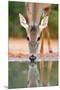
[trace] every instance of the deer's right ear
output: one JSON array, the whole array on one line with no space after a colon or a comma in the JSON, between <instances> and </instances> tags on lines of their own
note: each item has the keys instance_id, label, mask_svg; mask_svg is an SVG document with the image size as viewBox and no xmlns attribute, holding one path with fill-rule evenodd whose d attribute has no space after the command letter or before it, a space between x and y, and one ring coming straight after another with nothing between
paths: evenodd
<instances>
[{"instance_id":1,"label":"deer's right ear","mask_svg":"<svg viewBox=\"0 0 60 90\"><path fill-rule=\"evenodd\" d=\"M21 26L25 28L27 30L28 29L28 25L26 21L26 20L23 15L19 13L19 17Z\"/></svg>"}]
</instances>

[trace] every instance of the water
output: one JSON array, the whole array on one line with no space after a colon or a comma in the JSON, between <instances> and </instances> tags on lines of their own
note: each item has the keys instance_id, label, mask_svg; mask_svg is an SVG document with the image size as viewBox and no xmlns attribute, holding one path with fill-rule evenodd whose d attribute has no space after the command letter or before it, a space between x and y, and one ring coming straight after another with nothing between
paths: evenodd
<instances>
[{"instance_id":1,"label":"water","mask_svg":"<svg viewBox=\"0 0 60 90\"><path fill-rule=\"evenodd\" d=\"M29 62L22 62L24 63L20 62L22 63L18 62L9 62L8 65L9 63L8 68L8 88L26 88L28 83L27 82L28 73L29 67ZM50 85L53 86L58 85L58 62L56 61L57 62L53 62L52 73L51 71ZM47 72L45 69L46 73L47 73ZM37 65L38 67L38 62ZM47 62L46 63L47 65ZM38 68L38 70L39 70L39 69Z\"/></svg>"}]
</instances>

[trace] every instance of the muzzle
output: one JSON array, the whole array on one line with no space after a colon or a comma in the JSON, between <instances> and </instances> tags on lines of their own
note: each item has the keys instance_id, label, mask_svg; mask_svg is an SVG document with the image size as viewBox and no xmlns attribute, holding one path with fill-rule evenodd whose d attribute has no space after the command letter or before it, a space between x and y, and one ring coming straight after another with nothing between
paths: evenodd
<instances>
[{"instance_id":1,"label":"muzzle","mask_svg":"<svg viewBox=\"0 0 60 90\"><path fill-rule=\"evenodd\" d=\"M34 63L36 59L36 56L32 55L29 57L30 61Z\"/></svg>"}]
</instances>

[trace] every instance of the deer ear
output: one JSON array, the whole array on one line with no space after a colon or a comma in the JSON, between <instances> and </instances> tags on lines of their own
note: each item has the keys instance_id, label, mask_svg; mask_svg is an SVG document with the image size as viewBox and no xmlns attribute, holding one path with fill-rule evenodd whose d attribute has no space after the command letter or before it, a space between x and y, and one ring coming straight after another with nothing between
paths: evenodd
<instances>
[{"instance_id":1,"label":"deer ear","mask_svg":"<svg viewBox=\"0 0 60 90\"><path fill-rule=\"evenodd\" d=\"M39 25L40 31L40 33L43 29L44 31L44 28L46 28L48 24L48 16L46 16L41 20L41 24Z\"/></svg>"},{"instance_id":2,"label":"deer ear","mask_svg":"<svg viewBox=\"0 0 60 90\"><path fill-rule=\"evenodd\" d=\"M20 22L21 26L25 28L27 30L28 29L28 25L26 21L26 20L23 15L19 13Z\"/></svg>"}]
</instances>

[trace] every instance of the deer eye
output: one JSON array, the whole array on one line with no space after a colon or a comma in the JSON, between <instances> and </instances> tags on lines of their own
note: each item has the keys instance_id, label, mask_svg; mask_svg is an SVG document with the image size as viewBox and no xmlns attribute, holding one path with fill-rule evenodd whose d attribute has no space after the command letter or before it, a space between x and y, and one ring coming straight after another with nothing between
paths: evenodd
<instances>
[{"instance_id":1,"label":"deer eye","mask_svg":"<svg viewBox=\"0 0 60 90\"><path fill-rule=\"evenodd\" d=\"M27 40L29 40L29 37L27 37Z\"/></svg>"},{"instance_id":2,"label":"deer eye","mask_svg":"<svg viewBox=\"0 0 60 90\"><path fill-rule=\"evenodd\" d=\"M40 39L40 37L38 37L37 41L41 40Z\"/></svg>"}]
</instances>

